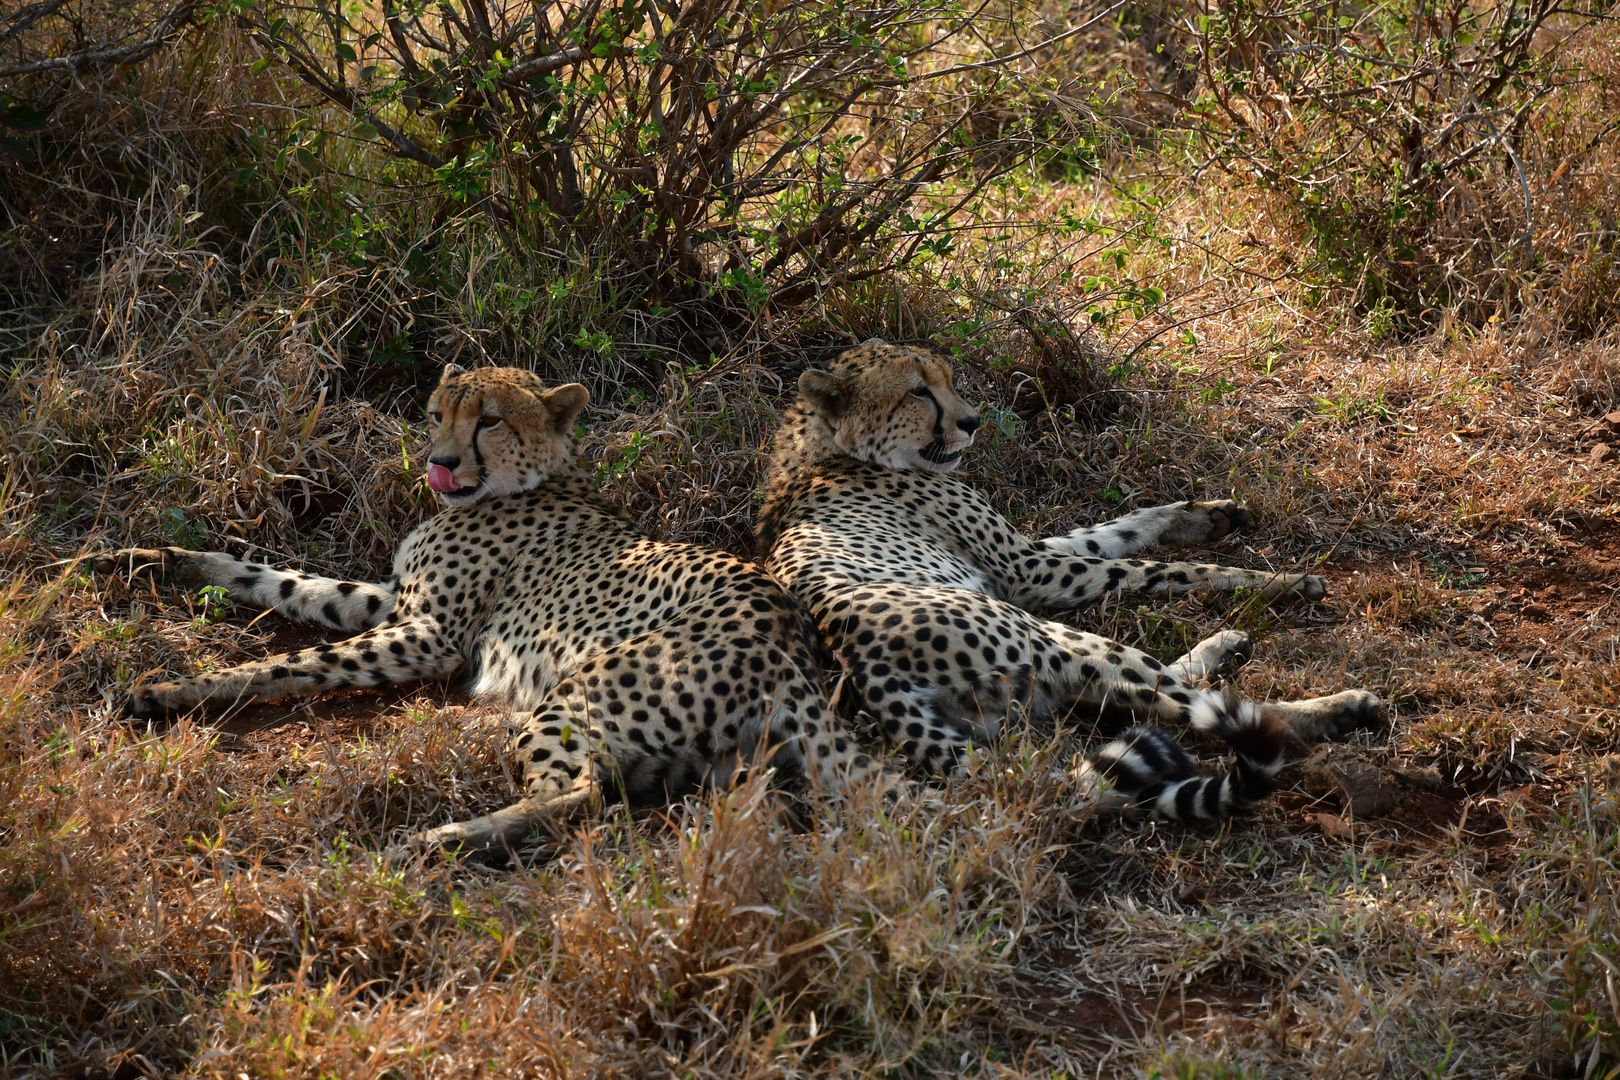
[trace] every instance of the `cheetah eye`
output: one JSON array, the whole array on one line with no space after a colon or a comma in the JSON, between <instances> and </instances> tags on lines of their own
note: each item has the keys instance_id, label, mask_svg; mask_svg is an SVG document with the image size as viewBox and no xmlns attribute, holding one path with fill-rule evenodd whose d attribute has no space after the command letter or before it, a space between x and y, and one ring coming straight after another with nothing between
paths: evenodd
<instances>
[{"instance_id":1,"label":"cheetah eye","mask_svg":"<svg viewBox=\"0 0 1620 1080\"><path fill-rule=\"evenodd\" d=\"M485 428L492 428L499 425L502 421L501 417L483 416L478 422L480 427Z\"/></svg>"},{"instance_id":2,"label":"cheetah eye","mask_svg":"<svg viewBox=\"0 0 1620 1080\"><path fill-rule=\"evenodd\" d=\"M932 400L934 396L928 387L924 386L910 391L911 396L921 400Z\"/></svg>"},{"instance_id":3,"label":"cheetah eye","mask_svg":"<svg viewBox=\"0 0 1620 1080\"><path fill-rule=\"evenodd\" d=\"M430 414L430 420L434 425L438 425L442 423L442 412L435 411Z\"/></svg>"}]
</instances>

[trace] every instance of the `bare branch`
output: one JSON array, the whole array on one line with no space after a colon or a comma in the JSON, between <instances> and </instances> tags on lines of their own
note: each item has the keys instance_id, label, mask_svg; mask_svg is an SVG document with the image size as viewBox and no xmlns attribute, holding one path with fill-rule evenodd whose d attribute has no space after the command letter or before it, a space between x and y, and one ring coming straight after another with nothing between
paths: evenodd
<instances>
[{"instance_id":1,"label":"bare branch","mask_svg":"<svg viewBox=\"0 0 1620 1080\"><path fill-rule=\"evenodd\" d=\"M149 38L129 45L92 51L65 57L49 58L0 70L0 79L57 70L79 73L87 68L109 65L128 65L138 63L177 38L183 33L191 17L201 5L195 0L189 0L175 8L156 24Z\"/></svg>"}]
</instances>

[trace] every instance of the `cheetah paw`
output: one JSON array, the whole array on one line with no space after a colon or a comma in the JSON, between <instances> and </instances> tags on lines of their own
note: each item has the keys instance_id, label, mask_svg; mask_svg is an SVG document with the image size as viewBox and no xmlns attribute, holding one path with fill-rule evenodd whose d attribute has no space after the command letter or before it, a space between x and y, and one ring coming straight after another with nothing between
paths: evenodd
<instances>
[{"instance_id":1,"label":"cheetah paw","mask_svg":"<svg viewBox=\"0 0 1620 1080\"><path fill-rule=\"evenodd\" d=\"M592 784L540 802L526 798L496 812L466 821L452 823L415 834L403 845L390 848L387 857L392 866L423 853L446 853L464 856L482 854L498 856L502 853L510 854L531 843L534 839L556 834L574 818L593 806L599 794Z\"/></svg>"},{"instance_id":2,"label":"cheetah paw","mask_svg":"<svg viewBox=\"0 0 1620 1080\"><path fill-rule=\"evenodd\" d=\"M1387 718L1387 711L1381 699L1369 690L1349 690L1307 702L1296 703L1289 718L1290 729L1302 742L1313 743L1343 736L1356 729L1382 726Z\"/></svg>"},{"instance_id":3,"label":"cheetah paw","mask_svg":"<svg viewBox=\"0 0 1620 1080\"><path fill-rule=\"evenodd\" d=\"M1245 530L1253 524L1253 514L1232 499L1187 503L1185 520L1164 537L1163 543L1172 546L1195 546L1216 542L1233 533Z\"/></svg>"},{"instance_id":4,"label":"cheetah paw","mask_svg":"<svg viewBox=\"0 0 1620 1080\"><path fill-rule=\"evenodd\" d=\"M89 557L85 562L93 572L100 575L116 575L129 581L144 579L167 585L191 583L191 579L197 576L194 571L194 560L189 552L176 548L149 549L141 548L130 548Z\"/></svg>"},{"instance_id":5,"label":"cheetah paw","mask_svg":"<svg viewBox=\"0 0 1620 1080\"><path fill-rule=\"evenodd\" d=\"M1199 642L1187 653L1172 663L1170 667L1183 678L1192 683L1201 684L1214 677L1231 671L1247 662L1252 657L1253 643L1249 635L1241 631L1229 629L1218 632Z\"/></svg>"},{"instance_id":6,"label":"cheetah paw","mask_svg":"<svg viewBox=\"0 0 1620 1080\"><path fill-rule=\"evenodd\" d=\"M489 856L497 858L519 845L529 832L529 828L514 829L509 843L506 831L495 823L496 814L468 821L457 822L416 833L402 843L390 845L383 854L390 867L397 868L422 856L444 855L459 858Z\"/></svg>"},{"instance_id":7,"label":"cheetah paw","mask_svg":"<svg viewBox=\"0 0 1620 1080\"><path fill-rule=\"evenodd\" d=\"M133 688L124 700L123 713L126 717L142 719L172 718L200 706L206 698L195 682L181 680L152 683Z\"/></svg>"},{"instance_id":8,"label":"cheetah paw","mask_svg":"<svg viewBox=\"0 0 1620 1080\"><path fill-rule=\"evenodd\" d=\"M169 710L165 707L163 697L160 692L169 684L159 684L134 688L122 701L122 714L128 718L148 719L163 717Z\"/></svg>"},{"instance_id":9,"label":"cheetah paw","mask_svg":"<svg viewBox=\"0 0 1620 1080\"><path fill-rule=\"evenodd\" d=\"M1318 601L1325 597L1327 590L1325 579L1317 575L1279 574L1267 579L1262 588L1262 593L1268 600L1286 597L1301 599L1310 602Z\"/></svg>"},{"instance_id":10,"label":"cheetah paw","mask_svg":"<svg viewBox=\"0 0 1620 1080\"><path fill-rule=\"evenodd\" d=\"M1253 523L1253 514L1233 500L1215 500L1171 505L1162 509L1172 512L1155 542L1159 546L1176 548L1195 547L1216 542L1230 534L1244 530Z\"/></svg>"}]
</instances>

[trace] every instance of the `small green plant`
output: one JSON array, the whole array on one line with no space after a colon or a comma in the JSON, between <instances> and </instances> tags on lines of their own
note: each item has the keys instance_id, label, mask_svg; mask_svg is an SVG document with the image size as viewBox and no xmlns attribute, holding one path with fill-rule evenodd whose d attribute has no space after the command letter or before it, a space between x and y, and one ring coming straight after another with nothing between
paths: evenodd
<instances>
[{"instance_id":1,"label":"small green plant","mask_svg":"<svg viewBox=\"0 0 1620 1080\"><path fill-rule=\"evenodd\" d=\"M198 589L198 608L194 620L194 625L200 628L216 623L227 617L231 605L226 588L218 585L208 585Z\"/></svg>"},{"instance_id":2,"label":"small green plant","mask_svg":"<svg viewBox=\"0 0 1620 1080\"><path fill-rule=\"evenodd\" d=\"M1376 394L1368 396L1347 390L1333 397L1318 396L1313 398L1320 414L1332 422L1344 426L1350 426L1369 418L1385 422L1394 420L1395 412L1384 400L1384 392L1381 388Z\"/></svg>"},{"instance_id":3,"label":"small green plant","mask_svg":"<svg viewBox=\"0 0 1620 1080\"><path fill-rule=\"evenodd\" d=\"M611 458L600 463L597 470L598 482L609 478L619 480L632 471L652 444L652 440L640 431L632 433L626 445L618 449Z\"/></svg>"},{"instance_id":4,"label":"small green plant","mask_svg":"<svg viewBox=\"0 0 1620 1080\"><path fill-rule=\"evenodd\" d=\"M1276 623L1277 615L1272 603L1258 588L1238 588L1230 594L1225 622L1231 627L1258 638L1272 630Z\"/></svg>"},{"instance_id":5,"label":"small green plant","mask_svg":"<svg viewBox=\"0 0 1620 1080\"><path fill-rule=\"evenodd\" d=\"M612 338L606 333L582 330L574 339L573 344L584 351L591 352L601 356L606 356L611 353L614 344Z\"/></svg>"},{"instance_id":6,"label":"small green plant","mask_svg":"<svg viewBox=\"0 0 1620 1080\"><path fill-rule=\"evenodd\" d=\"M189 520L182 509L172 507L163 509L159 514L160 525L165 536L174 545L191 550L198 550L206 539L209 530L205 522L197 520Z\"/></svg>"},{"instance_id":7,"label":"small green plant","mask_svg":"<svg viewBox=\"0 0 1620 1080\"><path fill-rule=\"evenodd\" d=\"M1370 339L1375 342L1382 342L1391 336L1396 326L1397 309L1392 297L1385 296L1380 298L1367 312L1364 318L1364 329Z\"/></svg>"},{"instance_id":8,"label":"small green plant","mask_svg":"<svg viewBox=\"0 0 1620 1080\"><path fill-rule=\"evenodd\" d=\"M1219 401L1227 393L1237 388L1224 377L1219 377L1213 385L1201 387L1199 391L1200 400L1205 406Z\"/></svg>"},{"instance_id":9,"label":"small green plant","mask_svg":"<svg viewBox=\"0 0 1620 1080\"><path fill-rule=\"evenodd\" d=\"M1134 644L1153 655L1172 656L1185 653L1196 644L1196 636L1190 623L1183 619L1168 617L1157 612L1148 605L1139 605L1136 609L1138 620L1138 637Z\"/></svg>"},{"instance_id":10,"label":"small green plant","mask_svg":"<svg viewBox=\"0 0 1620 1080\"><path fill-rule=\"evenodd\" d=\"M1025 425L1023 418L1013 411L1009 410L985 409L981 415L984 420L995 427L1003 436L1010 438L1016 437Z\"/></svg>"},{"instance_id":11,"label":"small green plant","mask_svg":"<svg viewBox=\"0 0 1620 1080\"><path fill-rule=\"evenodd\" d=\"M1430 558L1426 564L1427 570L1437 587L1444 589L1472 589L1482 584L1488 579L1488 572L1482 568L1478 569L1458 569L1437 558Z\"/></svg>"}]
</instances>

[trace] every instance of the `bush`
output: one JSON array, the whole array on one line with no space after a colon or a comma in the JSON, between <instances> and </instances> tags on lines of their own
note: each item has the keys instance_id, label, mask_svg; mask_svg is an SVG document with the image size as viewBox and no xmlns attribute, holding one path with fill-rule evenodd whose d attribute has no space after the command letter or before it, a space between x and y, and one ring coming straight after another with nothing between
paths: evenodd
<instances>
[{"instance_id":1,"label":"bush","mask_svg":"<svg viewBox=\"0 0 1620 1080\"><path fill-rule=\"evenodd\" d=\"M1128 37L1148 29L1159 66L1145 68L1147 97L1189 135L1195 176L1212 167L1270 190L1301 232L1309 262L1295 270L1314 284L1348 289L1357 308L1406 327L1518 314L1573 285L1559 313L1576 332L1591 333L1615 313L1612 262L1593 240L1587 215L1613 205L1608 186L1572 202L1556 185L1573 167L1590 164L1600 169L1616 88L1612 49L1592 40L1610 5L1602 1L1571 6L1552 0L1459 0L1445 4L1397 0L1323 6L1291 0L1220 0L1139 11L1121 25Z\"/></svg>"},{"instance_id":2,"label":"bush","mask_svg":"<svg viewBox=\"0 0 1620 1080\"><path fill-rule=\"evenodd\" d=\"M186 180L216 236L251 273L278 275L283 286L349 274L345 348L377 362L417 365L436 349L444 300L469 288L451 324L490 304L503 310L511 345L551 340L600 357L628 338L702 362L725 353L765 317L952 250L956 210L1053 141L1073 140L1076 114L1056 104L1007 108L1017 61L999 62L983 46L1029 55L1027 11L993 12L947 0L853 8L830 0L793 5L600 3L571 7L461 0L441 5L300 5L271 0L153 4L132 20L96 0L56 0L10 26L19 60L8 69L9 151L25 166L9 195L57 224L12 229L10 287L60 295L106 234L109 200L139 201L147 184ZM67 250L49 267L37 257L42 230ZM69 186L95 197L51 207ZM653 357L642 377L660 382L664 358ZM187 116L171 99L207 101ZM167 86L142 84L158 72Z\"/></svg>"}]
</instances>

